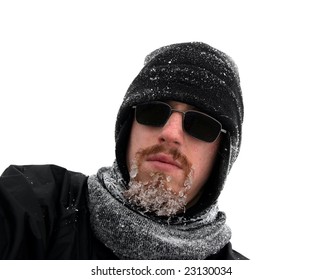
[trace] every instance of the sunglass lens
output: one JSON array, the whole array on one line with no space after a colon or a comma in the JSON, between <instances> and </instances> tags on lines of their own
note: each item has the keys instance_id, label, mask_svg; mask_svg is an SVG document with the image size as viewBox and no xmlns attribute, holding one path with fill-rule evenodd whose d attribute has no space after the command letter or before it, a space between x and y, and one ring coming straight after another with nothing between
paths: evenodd
<instances>
[{"instance_id":1,"label":"sunglass lens","mask_svg":"<svg viewBox=\"0 0 323 280\"><path fill-rule=\"evenodd\" d=\"M155 126L163 126L166 122L168 118L170 113L170 109L167 105L159 103L151 103L147 104L141 104L136 107L136 118L137 122L144 125Z\"/></svg>"},{"instance_id":2,"label":"sunglass lens","mask_svg":"<svg viewBox=\"0 0 323 280\"><path fill-rule=\"evenodd\" d=\"M212 142L217 138L221 131L221 124L214 119L213 119L206 115L196 112L187 112L185 115L184 124L184 128L188 134L189 133L192 136L201 140L208 142Z\"/></svg>"}]
</instances>

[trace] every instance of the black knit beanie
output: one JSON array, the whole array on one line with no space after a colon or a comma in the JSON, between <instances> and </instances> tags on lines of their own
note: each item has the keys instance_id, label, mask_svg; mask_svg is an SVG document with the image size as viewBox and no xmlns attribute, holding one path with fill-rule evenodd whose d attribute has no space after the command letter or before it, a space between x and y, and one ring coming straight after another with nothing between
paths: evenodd
<instances>
[{"instance_id":1,"label":"black knit beanie","mask_svg":"<svg viewBox=\"0 0 323 280\"><path fill-rule=\"evenodd\" d=\"M126 163L126 156L129 137L134 114L132 106L140 103L159 100L172 100L189 104L212 116L221 122L223 127L227 132L222 139L220 154L215 164L214 169L204 189L204 193L196 207L204 208L216 201L223 187L226 177L238 155L241 141L241 128L243 120L243 104L238 71L236 66L232 59L224 53L206 44L198 42L169 45L156 50L146 57L144 67L129 87L119 110L116 123L115 137L116 141L116 159L125 180L129 181L129 176Z\"/></svg>"}]
</instances>

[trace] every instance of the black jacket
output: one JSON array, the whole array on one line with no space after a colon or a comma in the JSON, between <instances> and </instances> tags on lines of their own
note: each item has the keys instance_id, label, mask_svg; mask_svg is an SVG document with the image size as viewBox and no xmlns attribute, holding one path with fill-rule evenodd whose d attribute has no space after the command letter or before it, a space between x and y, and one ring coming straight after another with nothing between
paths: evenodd
<instances>
[{"instance_id":1,"label":"black jacket","mask_svg":"<svg viewBox=\"0 0 323 280\"><path fill-rule=\"evenodd\" d=\"M83 174L69 171L61 167L53 165L31 165L27 166L9 166L0 177L0 259L118 259L110 250L95 237L91 229L87 204L87 177ZM245 257L233 250L229 242L218 254L210 256L206 259L246 259Z\"/></svg>"}]
</instances>

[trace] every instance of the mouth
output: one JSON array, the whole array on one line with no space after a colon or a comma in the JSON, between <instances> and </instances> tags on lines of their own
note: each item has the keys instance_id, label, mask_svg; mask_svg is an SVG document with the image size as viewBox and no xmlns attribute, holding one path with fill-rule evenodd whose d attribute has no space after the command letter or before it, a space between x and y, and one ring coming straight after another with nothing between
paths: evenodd
<instances>
[{"instance_id":1,"label":"mouth","mask_svg":"<svg viewBox=\"0 0 323 280\"><path fill-rule=\"evenodd\" d=\"M182 169L182 167L180 163L175 160L174 160L172 156L167 154L153 154L155 155L148 156L147 161L148 162L157 168L162 170L164 171L168 171Z\"/></svg>"}]
</instances>

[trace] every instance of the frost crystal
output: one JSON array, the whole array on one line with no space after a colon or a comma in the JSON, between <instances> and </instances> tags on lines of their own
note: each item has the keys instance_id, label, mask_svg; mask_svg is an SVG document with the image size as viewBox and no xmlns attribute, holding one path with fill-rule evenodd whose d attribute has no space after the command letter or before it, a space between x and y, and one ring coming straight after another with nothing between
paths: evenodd
<instances>
[{"instance_id":1,"label":"frost crystal","mask_svg":"<svg viewBox=\"0 0 323 280\"><path fill-rule=\"evenodd\" d=\"M185 180L184 185L185 189L189 190L192 186L193 182L194 169L192 167L190 171L190 172Z\"/></svg>"},{"instance_id":2,"label":"frost crystal","mask_svg":"<svg viewBox=\"0 0 323 280\"><path fill-rule=\"evenodd\" d=\"M130 174L129 174L132 179L136 177L138 173L138 166L136 160L134 160L131 166Z\"/></svg>"}]
</instances>

